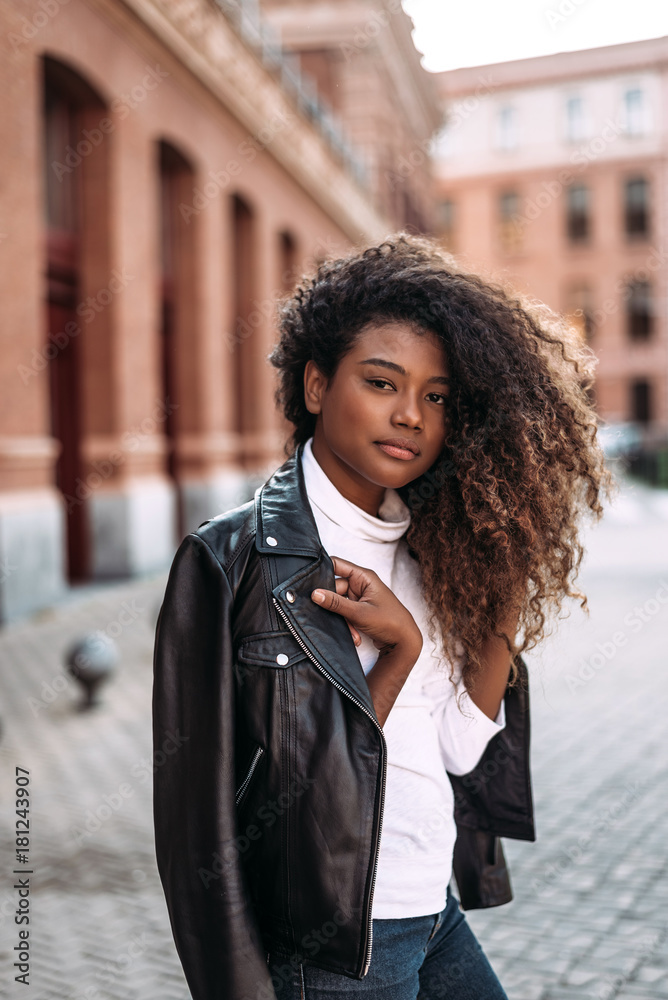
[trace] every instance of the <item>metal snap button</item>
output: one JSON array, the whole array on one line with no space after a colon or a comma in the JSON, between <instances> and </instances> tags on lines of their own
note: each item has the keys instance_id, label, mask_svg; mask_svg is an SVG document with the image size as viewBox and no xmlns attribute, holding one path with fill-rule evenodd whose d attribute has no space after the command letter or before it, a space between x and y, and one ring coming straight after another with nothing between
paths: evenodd
<instances>
[{"instance_id":1,"label":"metal snap button","mask_svg":"<svg viewBox=\"0 0 668 1000\"><path fill-rule=\"evenodd\" d=\"M290 590L289 589L286 593L286 598L289 603L294 603L296 599L296 596L294 592Z\"/></svg>"},{"instance_id":2,"label":"metal snap button","mask_svg":"<svg viewBox=\"0 0 668 1000\"><path fill-rule=\"evenodd\" d=\"M273 547L277 545L278 544L277 539L269 535L266 539L266 544Z\"/></svg>"},{"instance_id":3,"label":"metal snap button","mask_svg":"<svg viewBox=\"0 0 668 1000\"><path fill-rule=\"evenodd\" d=\"M276 656L276 661L280 666L284 666L288 664L289 660L288 654L281 653Z\"/></svg>"}]
</instances>

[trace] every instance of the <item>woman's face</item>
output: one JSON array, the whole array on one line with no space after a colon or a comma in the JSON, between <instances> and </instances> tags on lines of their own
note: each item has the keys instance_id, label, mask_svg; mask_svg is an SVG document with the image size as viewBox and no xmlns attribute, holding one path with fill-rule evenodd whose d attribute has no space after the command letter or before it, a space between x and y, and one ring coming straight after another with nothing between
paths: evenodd
<instances>
[{"instance_id":1,"label":"woman's face","mask_svg":"<svg viewBox=\"0 0 668 1000\"><path fill-rule=\"evenodd\" d=\"M430 468L438 457L445 441L445 413L449 374L445 353L438 339L432 333L418 333L407 323L390 322L367 327L361 332L329 381L319 371L313 362L308 362L304 376L305 400L308 411L317 415L313 444L314 456L337 489L350 501L375 516L386 488L398 488L416 479Z\"/></svg>"}]
</instances>

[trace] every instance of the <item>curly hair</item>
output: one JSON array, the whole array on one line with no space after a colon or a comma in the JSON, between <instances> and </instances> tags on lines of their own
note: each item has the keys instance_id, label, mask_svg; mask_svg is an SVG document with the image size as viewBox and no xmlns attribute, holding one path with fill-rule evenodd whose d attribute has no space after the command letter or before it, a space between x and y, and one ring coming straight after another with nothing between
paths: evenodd
<instances>
[{"instance_id":1,"label":"curly hair","mask_svg":"<svg viewBox=\"0 0 668 1000\"><path fill-rule=\"evenodd\" d=\"M309 359L329 379L362 330L388 322L405 322L417 331L433 333L444 347L452 386L446 402L446 441L438 459L426 473L398 491L413 514L406 538L411 553L418 561L432 640L437 627L451 662L464 650L462 676L471 691L482 666L481 647L492 635L503 638L511 655L511 684L517 679L517 658L545 637L547 621L566 597L576 597L587 611L587 597L573 585L584 553L577 526L583 514L601 518L601 492L611 495L614 483L597 440L596 416L590 396L596 357L567 322L545 306L465 271L432 240L400 233L375 246L354 249L348 256L326 261L281 304L278 342L268 359L280 371L275 400L295 429L285 451L290 454L314 433L316 417L305 408L303 373ZM517 637L502 631L508 614L520 610Z\"/></svg>"}]
</instances>

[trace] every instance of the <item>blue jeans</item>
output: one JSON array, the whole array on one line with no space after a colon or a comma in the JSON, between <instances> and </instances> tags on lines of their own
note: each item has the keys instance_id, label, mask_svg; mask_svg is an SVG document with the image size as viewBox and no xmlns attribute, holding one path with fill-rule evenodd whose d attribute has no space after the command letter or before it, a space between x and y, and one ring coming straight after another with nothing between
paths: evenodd
<instances>
[{"instance_id":1,"label":"blue jeans","mask_svg":"<svg viewBox=\"0 0 668 1000\"><path fill-rule=\"evenodd\" d=\"M359 980L306 965L287 962L284 956L269 955L269 970L278 1000L348 1000L355 995L370 1000L509 1000L467 921L456 897L448 887L446 906L440 913L425 916L390 919L373 919L372 957L367 975Z\"/></svg>"}]
</instances>

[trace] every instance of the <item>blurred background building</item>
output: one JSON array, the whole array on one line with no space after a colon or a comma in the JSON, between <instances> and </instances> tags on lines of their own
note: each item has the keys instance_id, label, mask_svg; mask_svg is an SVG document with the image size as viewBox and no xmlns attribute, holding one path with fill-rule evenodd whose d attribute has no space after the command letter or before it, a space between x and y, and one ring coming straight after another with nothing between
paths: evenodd
<instances>
[{"instance_id":1,"label":"blurred background building","mask_svg":"<svg viewBox=\"0 0 668 1000\"><path fill-rule=\"evenodd\" d=\"M166 568L182 535L216 513L244 501L282 459L288 427L274 409L272 368L265 361L275 339L276 300L327 256L400 229L437 235L464 265L505 280L571 317L600 358L594 396L602 419L629 428L649 446L668 439L668 210L667 37L434 74L423 68L401 0L23 0L3 6L0 71L3 177L0 222L0 288L4 310L0 372L0 622L49 605L77 582L141 575Z\"/></svg>"},{"instance_id":2,"label":"blurred background building","mask_svg":"<svg viewBox=\"0 0 668 1000\"><path fill-rule=\"evenodd\" d=\"M272 369L264 362L275 336L275 300L324 257L403 226L426 232L433 214L428 139L441 120L437 90L412 43L410 20L397 0L302 4L267 2L265 13L254 0L30 0L5 6L0 58L3 180L0 286L5 313L0 373L0 620L47 605L71 582L144 573L168 566L179 538L206 518L248 498L254 485L282 460L286 428L274 409Z\"/></svg>"},{"instance_id":3,"label":"blurred background building","mask_svg":"<svg viewBox=\"0 0 668 1000\"><path fill-rule=\"evenodd\" d=\"M595 390L598 413L604 421L630 423L641 430L645 444L665 439L668 428L668 330L666 310L668 275L668 37L445 72L436 75L448 121L438 141L437 164L440 221L446 245L472 268L500 277L573 319L599 358Z\"/></svg>"}]
</instances>

